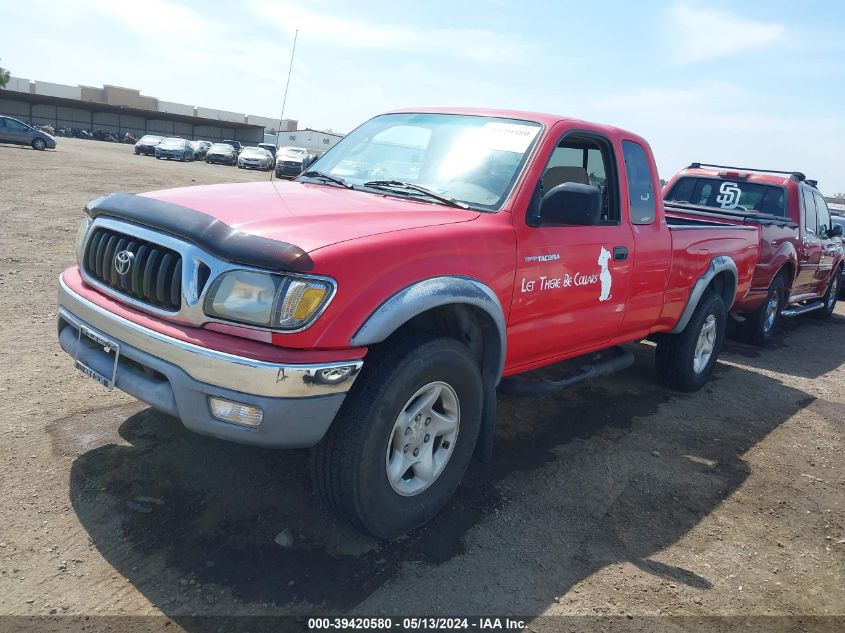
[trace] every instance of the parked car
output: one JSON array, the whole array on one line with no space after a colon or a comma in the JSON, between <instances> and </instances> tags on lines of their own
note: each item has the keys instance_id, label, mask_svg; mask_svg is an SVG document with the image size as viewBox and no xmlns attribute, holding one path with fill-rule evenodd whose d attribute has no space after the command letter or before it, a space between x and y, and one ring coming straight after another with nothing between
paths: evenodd
<instances>
[{"instance_id":1,"label":"parked car","mask_svg":"<svg viewBox=\"0 0 845 633\"><path fill-rule=\"evenodd\" d=\"M155 155L155 149L159 144L165 140L165 137L157 135L144 135L134 144L134 150L136 155Z\"/></svg>"},{"instance_id":2,"label":"parked car","mask_svg":"<svg viewBox=\"0 0 845 633\"><path fill-rule=\"evenodd\" d=\"M56 139L51 135L41 130L35 128L14 118L6 116L0 116L0 143L5 143L31 146L35 150L55 149L57 145Z\"/></svg>"},{"instance_id":3,"label":"parked car","mask_svg":"<svg viewBox=\"0 0 845 633\"><path fill-rule=\"evenodd\" d=\"M632 365L633 353L617 345L651 336L656 342L657 377L668 386L688 392L702 387L714 370L731 305L748 294L759 250L756 228L723 224L692 226L665 216L656 168L649 144L639 136L616 128L546 114L445 108L385 114L370 120L342 139L295 182L271 181L164 190L142 195L114 194L89 203L77 240L78 265L63 271L59 283L58 338L79 369L108 388L116 387L180 419L188 429L228 440L267 447L315 447L312 460L317 489L325 504L354 525L381 538L393 538L429 520L444 506L460 482L473 454L491 459L497 387L525 395L547 393ZM580 370L540 380L524 372L567 359ZM354 178L339 177L334 170L349 160L368 164L378 180L361 168ZM420 166L415 183L398 179L408 168L401 163Z\"/></svg>"},{"instance_id":4,"label":"parked car","mask_svg":"<svg viewBox=\"0 0 845 633\"><path fill-rule=\"evenodd\" d=\"M192 147L194 151L194 159L199 160L204 159L207 152L211 145L210 141L198 140L190 141Z\"/></svg>"},{"instance_id":5,"label":"parked car","mask_svg":"<svg viewBox=\"0 0 845 633\"><path fill-rule=\"evenodd\" d=\"M155 147L155 152L156 159L164 158L169 160L190 161L194 161L194 149L190 141L176 137L167 138Z\"/></svg>"},{"instance_id":6,"label":"parked car","mask_svg":"<svg viewBox=\"0 0 845 633\"><path fill-rule=\"evenodd\" d=\"M207 163L211 163L231 165L236 165L237 163L238 156L233 146L227 143L214 143L207 151L205 159Z\"/></svg>"},{"instance_id":7,"label":"parked car","mask_svg":"<svg viewBox=\"0 0 845 633\"><path fill-rule=\"evenodd\" d=\"M776 323L780 318L808 314L825 319L832 314L839 292L844 256L841 245L841 228L832 224L828 208L814 181L808 180L801 172L781 172L694 163L670 180L664 188L668 214L677 220L699 225L711 225L715 223L754 226L759 234L760 253L750 293L735 304L733 311L740 333L752 344L764 344L771 340Z\"/></svg>"},{"instance_id":8,"label":"parked car","mask_svg":"<svg viewBox=\"0 0 845 633\"><path fill-rule=\"evenodd\" d=\"M276 145L272 143L259 143L257 146L264 149L271 153L275 160L277 149Z\"/></svg>"},{"instance_id":9,"label":"parked car","mask_svg":"<svg viewBox=\"0 0 845 633\"><path fill-rule=\"evenodd\" d=\"M239 155L243 148L243 146L240 141L228 140L224 140L223 143L231 145L235 150Z\"/></svg>"},{"instance_id":10,"label":"parked car","mask_svg":"<svg viewBox=\"0 0 845 633\"><path fill-rule=\"evenodd\" d=\"M309 153L306 148L294 147L282 147L277 150L275 169L275 173L277 177L297 178L303 170L303 163L306 159Z\"/></svg>"},{"instance_id":11,"label":"parked car","mask_svg":"<svg viewBox=\"0 0 845 633\"><path fill-rule=\"evenodd\" d=\"M243 149L238 157L238 168L266 170L273 170L274 159L270 152L260 147L247 147Z\"/></svg>"}]
</instances>

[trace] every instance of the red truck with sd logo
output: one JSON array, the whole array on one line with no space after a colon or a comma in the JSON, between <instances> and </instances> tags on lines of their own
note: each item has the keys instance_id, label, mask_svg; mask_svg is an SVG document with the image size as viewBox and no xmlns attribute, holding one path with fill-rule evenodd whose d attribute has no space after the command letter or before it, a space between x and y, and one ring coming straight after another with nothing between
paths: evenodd
<instances>
[{"instance_id":1,"label":"red truck with sd logo","mask_svg":"<svg viewBox=\"0 0 845 633\"><path fill-rule=\"evenodd\" d=\"M617 345L649 337L656 341L657 377L669 386L688 391L700 388L711 374L723 340L728 309L747 295L758 256L757 229L720 223L676 224L665 216L652 151L641 137L617 128L545 114L469 109L424 109L378 115L349 134L294 181L228 184L106 196L88 203L76 244L79 265L64 271L59 282L59 342L81 370L108 388L116 387L177 418L190 430L228 440L268 447L313 447L313 477L323 502L354 525L379 537L392 538L426 522L442 508L458 485L473 454L491 459L497 387L528 395L561 388L631 365L632 354ZM524 373L569 359L576 368L562 376L538 378Z\"/></svg>"},{"instance_id":2,"label":"red truck with sd logo","mask_svg":"<svg viewBox=\"0 0 845 633\"><path fill-rule=\"evenodd\" d=\"M813 180L809 180L800 172L784 172L695 163L680 172L663 188L667 213L673 222L704 223L718 222L756 227L759 233L760 256L749 293L735 303L731 314L737 319L740 332L751 343L761 345L771 340L777 319L807 314L824 319L832 314L838 298L843 268L842 227L834 225L826 203Z\"/></svg>"}]
</instances>

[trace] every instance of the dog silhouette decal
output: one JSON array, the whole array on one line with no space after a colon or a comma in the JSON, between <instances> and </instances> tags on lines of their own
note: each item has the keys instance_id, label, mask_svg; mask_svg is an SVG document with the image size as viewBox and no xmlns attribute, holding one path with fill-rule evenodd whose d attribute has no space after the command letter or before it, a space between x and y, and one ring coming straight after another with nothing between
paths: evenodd
<instances>
[{"instance_id":1,"label":"dog silhouette decal","mask_svg":"<svg viewBox=\"0 0 845 633\"><path fill-rule=\"evenodd\" d=\"M597 262L601 268L601 271L599 277L601 285L601 291L599 299L601 302L609 300L611 297L611 291L612 277L608 266L611 256L610 252L602 246Z\"/></svg>"}]
</instances>

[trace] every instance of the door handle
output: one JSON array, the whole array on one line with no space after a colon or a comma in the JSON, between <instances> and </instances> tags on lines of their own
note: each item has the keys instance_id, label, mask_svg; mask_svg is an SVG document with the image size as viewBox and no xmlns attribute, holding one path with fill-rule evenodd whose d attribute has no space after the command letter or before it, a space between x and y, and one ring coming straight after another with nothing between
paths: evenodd
<instances>
[{"instance_id":1,"label":"door handle","mask_svg":"<svg viewBox=\"0 0 845 633\"><path fill-rule=\"evenodd\" d=\"M628 248L624 246L615 246L613 249L613 257L614 261L622 261L627 259L628 255Z\"/></svg>"}]
</instances>

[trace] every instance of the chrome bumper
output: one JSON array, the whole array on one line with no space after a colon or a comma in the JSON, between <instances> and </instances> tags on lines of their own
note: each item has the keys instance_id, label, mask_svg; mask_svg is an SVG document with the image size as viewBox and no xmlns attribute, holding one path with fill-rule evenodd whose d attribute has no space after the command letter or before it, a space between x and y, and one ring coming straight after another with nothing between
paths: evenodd
<instances>
[{"instance_id":1,"label":"chrome bumper","mask_svg":"<svg viewBox=\"0 0 845 633\"><path fill-rule=\"evenodd\" d=\"M58 288L58 316L78 329L82 325L96 330L106 336L180 368L192 378L206 384L254 395L278 398L304 398L331 394L346 393L351 387L363 364L362 360L315 364L285 365L266 362L210 349L175 339L146 328L105 310L71 290L60 276ZM331 374L345 377L340 381L322 378Z\"/></svg>"}]
</instances>

